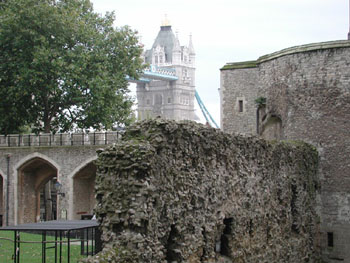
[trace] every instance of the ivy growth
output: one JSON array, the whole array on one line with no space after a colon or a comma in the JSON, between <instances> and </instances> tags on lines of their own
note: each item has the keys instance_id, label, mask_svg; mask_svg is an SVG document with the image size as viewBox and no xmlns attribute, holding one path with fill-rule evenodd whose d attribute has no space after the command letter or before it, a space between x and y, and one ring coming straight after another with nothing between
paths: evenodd
<instances>
[{"instance_id":1,"label":"ivy growth","mask_svg":"<svg viewBox=\"0 0 350 263\"><path fill-rule=\"evenodd\" d=\"M266 106L266 98L264 97L257 97L259 98L255 99L255 102L258 108L265 106Z\"/></svg>"}]
</instances>

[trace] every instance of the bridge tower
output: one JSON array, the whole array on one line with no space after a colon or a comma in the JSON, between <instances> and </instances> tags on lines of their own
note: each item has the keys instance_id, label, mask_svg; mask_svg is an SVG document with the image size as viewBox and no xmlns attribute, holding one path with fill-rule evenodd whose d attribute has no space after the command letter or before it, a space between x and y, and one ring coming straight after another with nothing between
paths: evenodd
<instances>
[{"instance_id":1,"label":"bridge tower","mask_svg":"<svg viewBox=\"0 0 350 263\"><path fill-rule=\"evenodd\" d=\"M198 118L195 114L194 106L195 92L195 53L192 41L192 35L190 37L188 46L181 46L177 35L174 34L169 22L166 18L162 23L158 34L151 49L145 51L144 56L145 63L152 65L150 71L155 73L164 71L167 72L174 72L175 80L169 79L153 78L148 82L137 82L138 118L141 120L160 116L167 119L180 120L186 119L191 120L195 120Z\"/></svg>"}]
</instances>

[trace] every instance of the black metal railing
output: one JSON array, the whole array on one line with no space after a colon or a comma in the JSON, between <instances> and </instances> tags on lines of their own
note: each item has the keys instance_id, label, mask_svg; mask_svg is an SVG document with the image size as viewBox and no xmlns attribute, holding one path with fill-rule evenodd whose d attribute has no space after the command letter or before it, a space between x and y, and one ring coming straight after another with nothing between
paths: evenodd
<instances>
[{"instance_id":1,"label":"black metal railing","mask_svg":"<svg viewBox=\"0 0 350 263\"><path fill-rule=\"evenodd\" d=\"M111 144L119 140L122 134L122 131L114 131L110 132L102 132L80 133L71 133L49 134L45 133L36 135L37 134L22 134L0 135L0 147L19 147L42 146L61 146L94 145L104 145Z\"/></svg>"}]
</instances>

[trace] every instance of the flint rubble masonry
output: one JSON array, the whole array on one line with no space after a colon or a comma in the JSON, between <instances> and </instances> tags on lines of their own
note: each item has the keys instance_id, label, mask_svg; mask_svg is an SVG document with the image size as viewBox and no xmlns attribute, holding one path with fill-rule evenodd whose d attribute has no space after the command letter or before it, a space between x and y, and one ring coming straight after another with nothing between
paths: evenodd
<instances>
[{"instance_id":1,"label":"flint rubble masonry","mask_svg":"<svg viewBox=\"0 0 350 263\"><path fill-rule=\"evenodd\" d=\"M188 121L179 122L156 119L137 123L128 129L121 140L114 145L99 152L97 163L96 189L97 205L95 211L103 232L104 249L100 253L80 262L154 262L225 262L263 262L317 262L319 253L318 248L319 220L315 210L318 185L316 173L318 162L318 154L314 147L301 142L269 142L253 137L234 136L215 129Z\"/></svg>"}]
</instances>

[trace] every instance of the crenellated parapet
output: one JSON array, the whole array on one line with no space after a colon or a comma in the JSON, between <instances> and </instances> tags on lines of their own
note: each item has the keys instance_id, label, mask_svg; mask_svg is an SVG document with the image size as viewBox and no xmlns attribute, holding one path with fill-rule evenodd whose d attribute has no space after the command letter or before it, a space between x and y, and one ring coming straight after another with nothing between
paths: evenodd
<instances>
[{"instance_id":1,"label":"crenellated parapet","mask_svg":"<svg viewBox=\"0 0 350 263\"><path fill-rule=\"evenodd\" d=\"M122 132L118 131L110 131L108 132L102 132L80 133L61 133L53 134L49 133L33 134L18 134L0 135L0 147L17 147L58 146L96 145L105 145L113 143L118 140L121 136Z\"/></svg>"}]
</instances>

